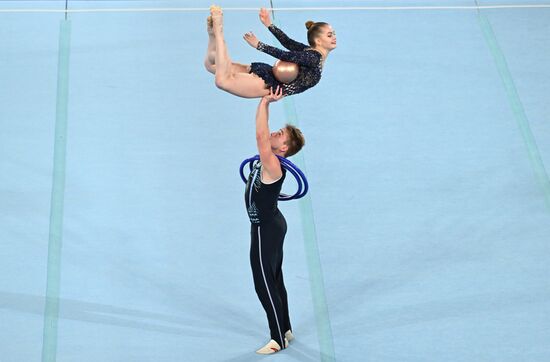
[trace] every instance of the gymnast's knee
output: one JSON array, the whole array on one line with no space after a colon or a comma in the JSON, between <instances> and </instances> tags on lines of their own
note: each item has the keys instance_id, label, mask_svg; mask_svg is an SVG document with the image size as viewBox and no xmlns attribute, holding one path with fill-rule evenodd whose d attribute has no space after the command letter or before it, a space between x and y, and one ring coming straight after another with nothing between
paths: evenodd
<instances>
[{"instance_id":1,"label":"gymnast's knee","mask_svg":"<svg viewBox=\"0 0 550 362\"><path fill-rule=\"evenodd\" d=\"M215 74L215 66L207 60L205 60L204 65L206 70L211 73L214 74Z\"/></svg>"},{"instance_id":2,"label":"gymnast's knee","mask_svg":"<svg viewBox=\"0 0 550 362\"><path fill-rule=\"evenodd\" d=\"M216 74L215 79L215 83L216 87L223 90L227 90L227 88L230 82L230 78L225 76L219 75L221 74Z\"/></svg>"}]
</instances>

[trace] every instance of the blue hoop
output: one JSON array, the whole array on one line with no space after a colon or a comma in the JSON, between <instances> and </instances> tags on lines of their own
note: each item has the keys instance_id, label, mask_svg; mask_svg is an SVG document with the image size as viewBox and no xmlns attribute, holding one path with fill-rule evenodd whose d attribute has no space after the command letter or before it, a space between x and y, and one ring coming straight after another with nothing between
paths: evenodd
<instances>
[{"instance_id":1,"label":"blue hoop","mask_svg":"<svg viewBox=\"0 0 550 362\"><path fill-rule=\"evenodd\" d=\"M304 174L297 166L287 159L283 157L276 155L280 161L283 168L288 171L294 176L296 180L298 185L298 189L294 195L289 195L281 193L278 199L281 201L287 201L295 199L299 199L306 195L309 188L307 180ZM254 157L248 158L243 161L240 166L239 170L241 178L246 184L247 180L243 170L247 163L251 172L253 168L254 162L260 159L259 155L255 155Z\"/></svg>"}]
</instances>

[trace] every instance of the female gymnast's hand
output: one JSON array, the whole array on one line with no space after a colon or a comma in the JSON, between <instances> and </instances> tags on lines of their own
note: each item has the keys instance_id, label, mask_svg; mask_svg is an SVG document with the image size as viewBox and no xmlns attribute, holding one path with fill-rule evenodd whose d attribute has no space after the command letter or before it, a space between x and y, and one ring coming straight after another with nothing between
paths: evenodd
<instances>
[{"instance_id":1,"label":"female gymnast's hand","mask_svg":"<svg viewBox=\"0 0 550 362\"><path fill-rule=\"evenodd\" d=\"M243 37L246 42L254 48L257 49L259 41L256 37L252 32L247 32Z\"/></svg>"},{"instance_id":2,"label":"female gymnast's hand","mask_svg":"<svg viewBox=\"0 0 550 362\"><path fill-rule=\"evenodd\" d=\"M263 101L264 100L268 103L275 102L283 98L284 96L282 92L282 88L278 86L277 87L274 94L273 89L274 88L270 88L270 94L263 97Z\"/></svg>"},{"instance_id":3,"label":"female gymnast's hand","mask_svg":"<svg viewBox=\"0 0 550 362\"><path fill-rule=\"evenodd\" d=\"M267 27L268 27L272 24L269 13L265 8L261 8L259 14L260 21Z\"/></svg>"}]
</instances>

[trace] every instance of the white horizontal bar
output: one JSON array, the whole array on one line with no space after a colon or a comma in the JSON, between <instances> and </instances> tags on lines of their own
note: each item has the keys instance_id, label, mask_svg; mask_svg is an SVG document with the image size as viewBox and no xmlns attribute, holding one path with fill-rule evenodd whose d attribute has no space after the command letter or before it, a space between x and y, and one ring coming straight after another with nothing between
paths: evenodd
<instances>
[{"instance_id":1,"label":"white horizontal bar","mask_svg":"<svg viewBox=\"0 0 550 362\"><path fill-rule=\"evenodd\" d=\"M520 9L543 8L550 8L550 4L509 4L507 5L466 6L376 6L354 7L305 7L267 8L267 10L291 12L294 11L368 11L385 10L389 11L394 10L472 10L495 9ZM95 13L117 13L148 12L208 12L210 8L101 8L79 9L68 9L66 12L65 9L43 9L38 8L34 9L0 9L0 13ZM228 7L222 9L225 11L258 11L260 8L248 8Z\"/></svg>"}]
</instances>

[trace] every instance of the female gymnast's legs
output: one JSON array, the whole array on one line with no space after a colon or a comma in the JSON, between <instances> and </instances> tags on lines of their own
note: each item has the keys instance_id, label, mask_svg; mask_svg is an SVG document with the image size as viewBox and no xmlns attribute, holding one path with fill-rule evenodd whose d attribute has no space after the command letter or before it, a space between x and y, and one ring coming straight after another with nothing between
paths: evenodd
<instances>
[{"instance_id":1,"label":"female gymnast's legs","mask_svg":"<svg viewBox=\"0 0 550 362\"><path fill-rule=\"evenodd\" d=\"M209 35L209 45L205 65L209 71L214 70L215 78L215 83L217 87L230 93L245 98L255 98L262 97L270 93L267 88L264 81L259 77L248 72L243 73L243 66L248 71L248 66L244 66L242 64L232 63L228 53L224 38L223 29L223 17L221 8L214 6L210 8L212 21L212 34L214 39ZM215 51L214 64L206 65L211 62L211 51ZM211 45L211 40L214 40L215 49Z\"/></svg>"},{"instance_id":2,"label":"female gymnast's legs","mask_svg":"<svg viewBox=\"0 0 550 362\"><path fill-rule=\"evenodd\" d=\"M215 42L215 38L212 27L212 19L210 15L207 19L207 30L209 38L208 43L206 55L204 62L205 67L208 72L215 74L216 70L215 61L216 46ZM231 70L233 74L238 73L249 73L250 66L248 65L237 63L232 63L232 70Z\"/></svg>"}]
</instances>

